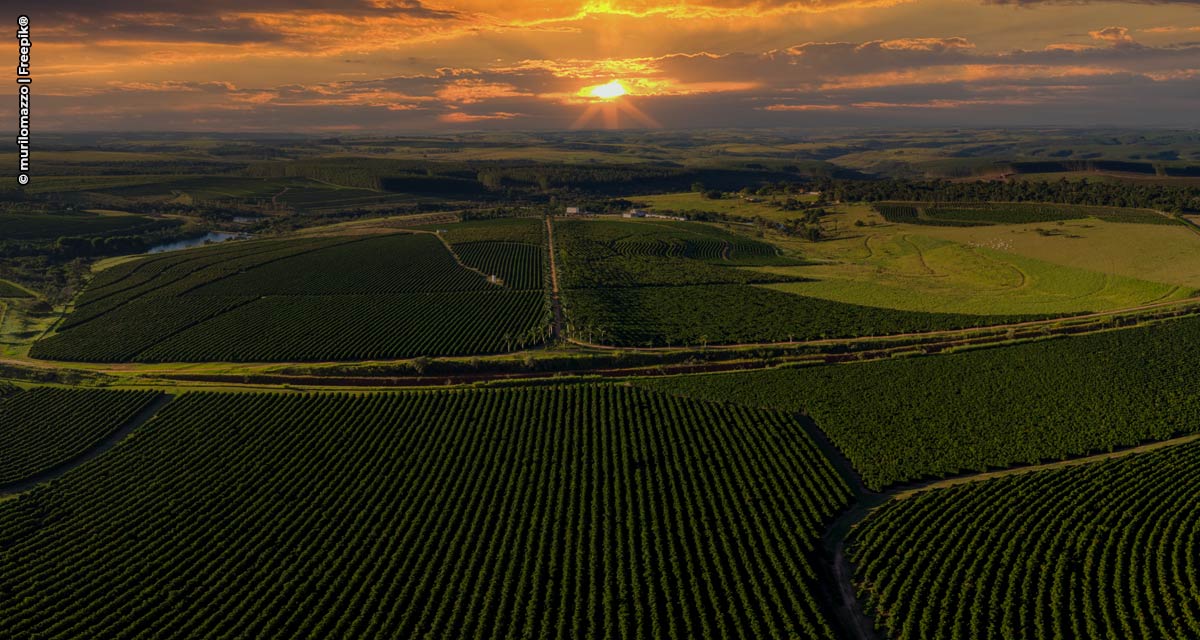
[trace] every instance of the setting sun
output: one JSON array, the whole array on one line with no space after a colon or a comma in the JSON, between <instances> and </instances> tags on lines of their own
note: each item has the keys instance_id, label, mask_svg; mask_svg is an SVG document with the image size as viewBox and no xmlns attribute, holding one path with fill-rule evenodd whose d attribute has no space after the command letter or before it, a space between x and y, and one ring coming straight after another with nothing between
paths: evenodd
<instances>
[{"instance_id":1,"label":"setting sun","mask_svg":"<svg viewBox=\"0 0 1200 640\"><path fill-rule=\"evenodd\" d=\"M616 79L606 84L593 86L585 90L588 96L605 100L611 100L626 95L627 91L623 85Z\"/></svg>"}]
</instances>

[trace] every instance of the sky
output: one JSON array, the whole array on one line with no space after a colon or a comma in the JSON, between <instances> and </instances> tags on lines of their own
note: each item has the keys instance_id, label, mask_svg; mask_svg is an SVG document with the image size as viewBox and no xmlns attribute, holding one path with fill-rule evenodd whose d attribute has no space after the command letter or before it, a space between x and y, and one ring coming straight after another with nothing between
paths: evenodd
<instances>
[{"instance_id":1,"label":"sky","mask_svg":"<svg viewBox=\"0 0 1200 640\"><path fill-rule=\"evenodd\" d=\"M54 0L23 5L31 8L34 131L196 131L345 133L621 128L898 126L1143 126L1195 127L1200 109L1200 0L1097 1L1065 0L541 0ZM0 107L8 121L15 117L15 96ZM9 4L14 30L19 7Z\"/></svg>"}]
</instances>

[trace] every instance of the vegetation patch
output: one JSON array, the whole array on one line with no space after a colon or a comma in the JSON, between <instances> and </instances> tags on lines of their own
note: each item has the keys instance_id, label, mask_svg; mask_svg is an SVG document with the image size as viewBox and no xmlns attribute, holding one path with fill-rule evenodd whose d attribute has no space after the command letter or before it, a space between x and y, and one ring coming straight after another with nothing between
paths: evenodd
<instances>
[{"instance_id":1,"label":"vegetation patch","mask_svg":"<svg viewBox=\"0 0 1200 640\"><path fill-rule=\"evenodd\" d=\"M888 221L912 224L923 224L939 226L978 226L1000 224L1044 223L1089 218L1094 218L1108 222L1150 224L1179 224L1175 219L1147 209L1040 203L998 203L992 202L970 203L882 202L874 204L877 211Z\"/></svg>"}]
</instances>

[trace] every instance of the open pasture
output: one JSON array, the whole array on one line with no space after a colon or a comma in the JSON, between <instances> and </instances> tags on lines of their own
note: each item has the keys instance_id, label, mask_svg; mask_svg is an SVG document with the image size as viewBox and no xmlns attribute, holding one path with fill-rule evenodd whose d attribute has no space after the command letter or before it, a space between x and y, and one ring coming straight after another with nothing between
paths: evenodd
<instances>
[{"instance_id":1,"label":"open pasture","mask_svg":"<svg viewBox=\"0 0 1200 640\"><path fill-rule=\"evenodd\" d=\"M809 266L760 269L767 272L795 277L798 281L770 286L776 290L848 303L915 311L994 315L1015 314L1068 314L1124 308L1194 295L1195 287L1151 281L1111 272L1058 264L1046 259L1057 257L1049 253L1041 260L1013 252L1014 233L978 234L978 240L953 241L924 234L924 227L914 228L876 227L862 229L859 235L808 245ZM1085 253L1089 250L1078 239L1058 238L1059 246ZM1102 260L1095 260L1091 266L1103 268ZM1200 249L1200 236L1194 244Z\"/></svg>"}]
</instances>

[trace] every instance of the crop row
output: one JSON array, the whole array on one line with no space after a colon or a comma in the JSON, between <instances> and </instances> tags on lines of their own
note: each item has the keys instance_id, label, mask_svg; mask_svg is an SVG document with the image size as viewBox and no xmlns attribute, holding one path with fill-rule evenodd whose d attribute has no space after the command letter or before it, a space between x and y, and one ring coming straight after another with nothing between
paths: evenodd
<instances>
[{"instance_id":1,"label":"crop row","mask_svg":"<svg viewBox=\"0 0 1200 640\"><path fill-rule=\"evenodd\" d=\"M1125 458L962 485L928 492L884 505L855 530L849 556L857 566L856 581L867 608L890 639L905 640L1104 638L1176 639L1200 637L1200 500L1200 445L1194 443Z\"/></svg>"},{"instance_id":2,"label":"crop row","mask_svg":"<svg viewBox=\"0 0 1200 640\"><path fill-rule=\"evenodd\" d=\"M661 230L645 237L634 236L613 240L592 233L607 227L597 227L592 223L556 224L556 247L562 285L565 289L718 284L744 284L794 281L795 277L752 271L733 267L736 263L721 264L720 257L724 240L709 240L711 252L718 256L716 261L686 258L681 250L675 255L661 247L669 245L684 246L686 240L669 236L664 241ZM630 223L628 233L642 229L646 226ZM696 243L701 241L687 238L686 242Z\"/></svg>"},{"instance_id":3,"label":"crop row","mask_svg":"<svg viewBox=\"0 0 1200 640\"><path fill-rule=\"evenodd\" d=\"M1162 324L1052 340L943 355L716 376L694 376L648 385L709 398L739 399L754 405L808 413L852 463L868 487L879 489L901 482L1056 460L1159 440L1200 430L1200 395L1193 382L1200 357L1200 318L1186 318Z\"/></svg>"},{"instance_id":4,"label":"crop row","mask_svg":"<svg viewBox=\"0 0 1200 640\"><path fill-rule=\"evenodd\" d=\"M565 304L573 333L586 341L625 346L695 346L744 343L773 342L889 334L916 331L928 331L985 325L1025 318L1014 317L915 312L863 306L797 295L755 286L730 285L575 289L567 292Z\"/></svg>"},{"instance_id":5,"label":"crop row","mask_svg":"<svg viewBox=\"0 0 1200 640\"><path fill-rule=\"evenodd\" d=\"M824 522L847 503L848 490L797 423L782 414L685 400L614 385L550 388L378 394L189 394L175 401L128 442L22 500L0 503L0 625L8 638L273 637L434 638L833 638L810 559Z\"/></svg>"},{"instance_id":6,"label":"crop row","mask_svg":"<svg viewBox=\"0 0 1200 640\"><path fill-rule=\"evenodd\" d=\"M543 246L506 242L483 241L458 244L453 245L454 250L466 265L479 270L486 274L500 277L504 287L519 290L542 289L544 274Z\"/></svg>"},{"instance_id":7,"label":"crop row","mask_svg":"<svg viewBox=\"0 0 1200 640\"><path fill-rule=\"evenodd\" d=\"M136 356L137 361L237 361L242 362L347 360L401 358L431 355L470 355L506 352L536 346L546 340L549 326L545 297L540 291L493 291L401 294L382 296L294 297L268 297L247 304L159 342Z\"/></svg>"},{"instance_id":8,"label":"crop row","mask_svg":"<svg viewBox=\"0 0 1200 640\"><path fill-rule=\"evenodd\" d=\"M16 482L73 459L86 451L102 439L126 424L160 395L155 391L114 391L89 389L36 388L0 398L0 485Z\"/></svg>"},{"instance_id":9,"label":"crop row","mask_svg":"<svg viewBox=\"0 0 1200 640\"><path fill-rule=\"evenodd\" d=\"M167 298L181 295L218 279L344 241L321 238L296 241L272 241L186 252L124 264L102 272L81 295L73 312L65 318L59 328L63 330L84 324L132 302L147 297Z\"/></svg>"},{"instance_id":10,"label":"crop row","mask_svg":"<svg viewBox=\"0 0 1200 640\"><path fill-rule=\"evenodd\" d=\"M387 294L438 291L484 290L492 287L480 275L458 265L453 256L439 240L430 234L400 234L372 237L306 252L260 265L196 288L195 293L203 295L304 295Z\"/></svg>"}]
</instances>

